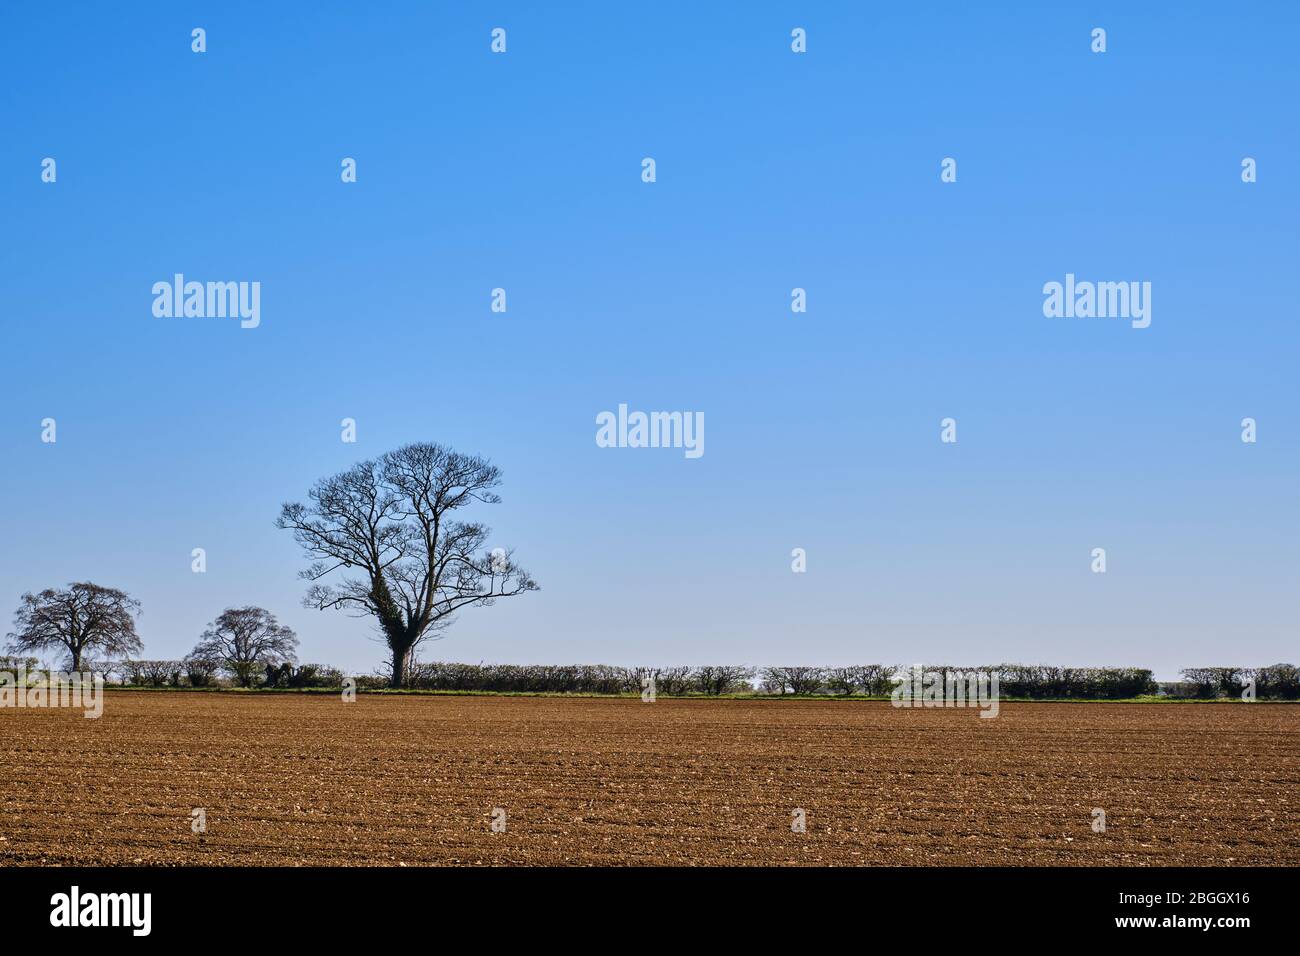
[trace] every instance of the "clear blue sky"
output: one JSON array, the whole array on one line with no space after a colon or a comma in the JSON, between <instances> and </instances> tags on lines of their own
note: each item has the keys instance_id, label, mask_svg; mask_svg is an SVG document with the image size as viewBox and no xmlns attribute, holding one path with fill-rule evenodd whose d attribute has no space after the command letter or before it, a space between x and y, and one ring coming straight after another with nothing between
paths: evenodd
<instances>
[{"instance_id":1,"label":"clear blue sky","mask_svg":"<svg viewBox=\"0 0 1300 956\"><path fill-rule=\"evenodd\" d=\"M298 550L272 523L282 501L301 499L314 479L411 440L434 440L489 457L504 469L503 504L478 511L544 590L470 612L424 658L513 662L707 663L1038 662L1151 666L1167 678L1180 666L1297 661L1298 490L1296 5L1290 4L951 4L402 4L59 4L7 9L0 35L0 287L6 304L0 366L0 601L6 619L22 591L86 579L126 589L145 603L139 627L150 657L180 657L224 606L260 603L299 631L303 658L369 671L385 656L366 621L302 608ZM194 279L261 281L261 328L243 331L230 319L155 319L150 286L179 272ZM705 412L707 453L597 448L595 415L618 406ZM1043 317L1041 286L1065 277L1152 282L1152 324ZM957 418L958 444L940 444L939 421ZM792 287L808 289L808 314L790 313ZM508 314L489 312L490 289L507 289ZM508 30L508 53L489 52L491 28ZM340 442L341 418L358 420L359 443ZM341 158L357 159L358 183L340 183ZM939 162L957 158L958 183L940 183ZM1257 158L1259 182L1241 183L1242 157ZM1093 547L1107 548L1107 574L1089 572ZM1239 441L1245 416L1258 419L1258 444ZM190 573L192 548L207 549L208 573ZM790 572L793 547L807 549L808 573ZM808 53L789 51L795 26L808 30ZM39 441L44 417L58 420L57 444ZM194 26L207 29L208 53L190 52ZM1095 26L1108 30L1108 52L1089 52ZM57 159L57 183L40 182L42 158ZM657 183L640 182L644 156L657 160Z\"/></svg>"}]
</instances>

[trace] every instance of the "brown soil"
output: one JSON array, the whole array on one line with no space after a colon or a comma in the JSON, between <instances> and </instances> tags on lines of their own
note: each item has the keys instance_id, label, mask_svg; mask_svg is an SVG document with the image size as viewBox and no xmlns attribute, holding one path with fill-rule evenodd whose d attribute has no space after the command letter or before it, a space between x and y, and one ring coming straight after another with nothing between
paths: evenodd
<instances>
[{"instance_id":1,"label":"brown soil","mask_svg":"<svg viewBox=\"0 0 1300 956\"><path fill-rule=\"evenodd\" d=\"M110 692L98 721L69 710L0 709L0 864L379 864L876 864L1023 865L1300 864L1300 707L1280 705L1004 704L997 719L981 719L977 710L904 710L882 702L598 699L362 696L352 705L330 696ZM206 810L207 833L192 833L191 811ZM806 810L806 833L791 831L794 809ZM505 809L506 831L492 832L493 807ZM1093 807L1105 810L1106 832L1093 832Z\"/></svg>"}]
</instances>

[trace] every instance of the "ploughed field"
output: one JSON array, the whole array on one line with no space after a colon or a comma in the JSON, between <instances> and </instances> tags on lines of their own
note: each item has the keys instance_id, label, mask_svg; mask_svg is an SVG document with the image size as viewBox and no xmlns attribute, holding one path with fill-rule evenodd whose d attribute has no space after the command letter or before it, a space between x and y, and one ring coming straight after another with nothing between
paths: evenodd
<instances>
[{"instance_id":1,"label":"ploughed field","mask_svg":"<svg viewBox=\"0 0 1300 956\"><path fill-rule=\"evenodd\" d=\"M981 719L978 709L896 709L882 702L365 696L347 705L335 696L109 692L100 720L85 719L80 710L0 709L0 864L305 864L320 865L537 864L1133 865L1300 864L1300 707L1263 704L1003 704L996 719ZM206 833L191 832L196 808L206 811ZM1094 807L1105 811L1105 832L1094 832ZM493 832L494 807L504 810L504 832ZM803 809L806 831L793 832L794 810Z\"/></svg>"}]
</instances>

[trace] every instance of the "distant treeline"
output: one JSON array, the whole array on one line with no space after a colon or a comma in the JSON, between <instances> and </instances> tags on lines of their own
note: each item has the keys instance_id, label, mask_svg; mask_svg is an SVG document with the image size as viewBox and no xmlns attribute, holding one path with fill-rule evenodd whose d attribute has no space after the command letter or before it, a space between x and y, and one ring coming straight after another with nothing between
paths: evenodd
<instances>
[{"instance_id":1,"label":"distant treeline","mask_svg":"<svg viewBox=\"0 0 1300 956\"><path fill-rule=\"evenodd\" d=\"M409 689L450 692L640 694L652 686L656 695L671 696L752 693L774 695L888 696L900 679L911 678L917 665L900 666L877 664L842 667L757 667L734 665L629 668L605 665L529 665L416 662L410 664L404 686ZM1210 667L1183 669L1183 681L1157 683L1151 670L1136 668L1075 668L1044 665L999 664L979 666L919 665L923 675L978 672L997 676L1001 698L1121 699L1158 694L1201 699L1238 698L1252 689L1256 699L1300 700L1300 668L1284 663L1258 668ZM131 686L209 688L233 683L212 661L192 656L183 660L132 660L92 663L89 668L104 673L108 680ZM341 688L345 672L318 664L266 666L250 686L274 688ZM388 673L354 676L358 690L377 690L390 686ZM39 667L36 658L0 657L0 671L15 671L21 663L30 671Z\"/></svg>"},{"instance_id":2,"label":"distant treeline","mask_svg":"<svg viewBox=\"0 0 1300 956\"><path fill-rule=\"evenodd\" d=\"M1293 700L1300 699L1300 669L1290 664L1276 664L1259 668L1209 667L1183 669L1181 673L1187 686L1185 695L1200 698L1238 697L1253 684L1254 693L1259 698Z\"/></svg>"},{"instance_id":3,"label":"distant treeline","mask_svg":"<svg viewBox=\"0 0 1300 956\"><path fill-rule=\"evenodd\" d=\"M227 676L218 662L204 658L191 656L181 660L151 660L83 661L82 670L102 674L107 682L131 686L149 687L198 688L242 686L293 688L340 688L346 676L342 670L323 665L306 663L296 666L292 664L266 665L246 685L237 677ZM21 667L31 673L45 668L36 657L0 657L0 672L14 673Z\"/></svg>"}]
</instances>

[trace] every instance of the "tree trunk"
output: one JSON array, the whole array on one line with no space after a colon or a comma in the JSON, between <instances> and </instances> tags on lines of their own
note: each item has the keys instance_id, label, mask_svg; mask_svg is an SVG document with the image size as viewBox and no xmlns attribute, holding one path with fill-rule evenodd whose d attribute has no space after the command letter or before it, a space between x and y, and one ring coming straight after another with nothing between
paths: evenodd
<instances>
[{"instance_id":1,"label":"tree trunk","mask_svg":"<svg viewBox=\"0 0 1300 956\"><path fill-rule=\"evenodd\" d=\"M71 657L71 673L76 674L81 672L82 649L79 646L71 649L70 655Z\"/></svg>"},{"instance_id":2,"label":"tree trunk","mask_svg":"<svg viewBox=\"0 0 1300 956\"><path fill-rule=\"evenodd\" d=\"M411 644L400 645L390 641L390 647L392 651L392 674L390 680L390 687L399 688L403 686L405 680L411 652Z\"/></svg>"},{"instance_id":3,"label":"tree trunk","mask_svg":"<svg viewBox=\"0 0 1300 956\"><path fill-rule=\"evenodd\" d=\"M390 681L390 688L400 688L404 682L411 652L416 639L410 635L411 628L393 599L387 583L382 575L372 577L371 598L380 624L392 653L392 670Z\"/></svg>"}]
</instances>

